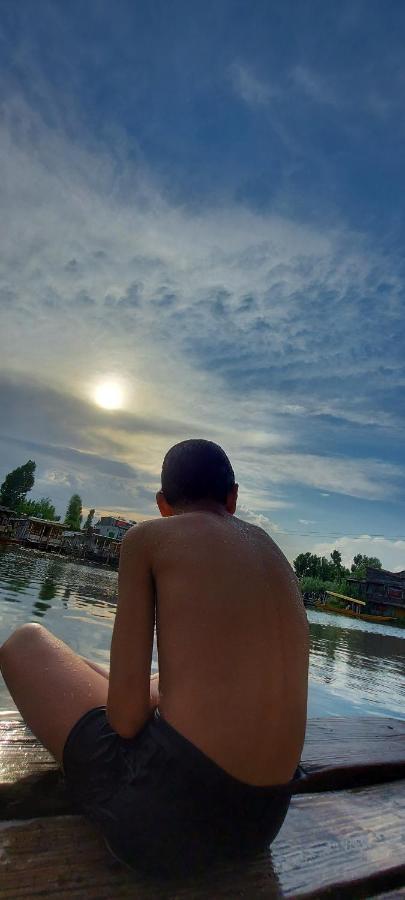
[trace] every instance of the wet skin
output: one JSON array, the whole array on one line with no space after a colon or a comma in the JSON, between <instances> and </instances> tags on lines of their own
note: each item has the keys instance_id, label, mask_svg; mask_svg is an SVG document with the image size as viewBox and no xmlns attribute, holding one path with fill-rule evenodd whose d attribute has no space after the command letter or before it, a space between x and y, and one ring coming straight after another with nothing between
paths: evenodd
<instances>
[{"instance_id":1,"label":"wet skin","mask_svg":"<svg viewBox=\"0 0 405 900\"><path fill-rule=\"evenodd\" d=\"M305 733L309 639L307 620L295 576L279 548L264 531L237 518L218 504L210 508L166 513L162 519L146 522L130 530L124 540L120 563L118 608L112 644L108 712L111 724L124 736L135 734L150 712L150 664L155 620L157 628L159 668L159 690L156 696L161 714L174 727L234 777L251 784L269 785L287 782L292 776L300 758Z\"/></svg>"}]
</instances>

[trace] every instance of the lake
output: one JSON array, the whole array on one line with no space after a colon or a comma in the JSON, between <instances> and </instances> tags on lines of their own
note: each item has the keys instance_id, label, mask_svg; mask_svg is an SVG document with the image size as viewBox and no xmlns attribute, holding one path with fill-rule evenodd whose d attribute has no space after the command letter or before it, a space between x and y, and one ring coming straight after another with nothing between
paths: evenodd
<instances>
[{"instance_id":1,"label":"lake","mask_svg":"<svg viewBox=\"0 0 405 900\"><path fill-rule=\"evenodd\" d=\"M26 549L0 545L0 643L20 624L30 621L40 622L69 644L78 653L107 666L117 595L117 573L99 567L80 564ZM405 630L347 619L330 613L308 610L311 638L309 704L309 716L352 715L387 715L404 718ZM13 708L13 703L0 675L0 709ZM156 649L153 651L153 670L157 669Z\"/></svg>"}]
</instances>

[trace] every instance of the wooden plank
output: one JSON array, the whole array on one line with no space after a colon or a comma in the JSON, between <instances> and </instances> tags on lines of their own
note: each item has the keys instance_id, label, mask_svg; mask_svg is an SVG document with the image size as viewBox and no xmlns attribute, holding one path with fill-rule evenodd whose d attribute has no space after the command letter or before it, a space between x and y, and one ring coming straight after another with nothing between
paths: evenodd
<instances>
[{"instance_id":1,"label":"wooden plank","mask_svg":"<svg viewBox=\"0 0 405 900\"><path fill-rule=\"evenodd\" d=\"M356 719L335 717L309 720L301 764L307 776L296 787L296 793L341 789L382 782L405 777L405 721L391 718L369 717ZM0 818L22 818L38 815L60 814L71 811L70 803L64 788L63 780L52 757L33 736L23 723L18 713L9 712L0 716Z\"/></svg>"},{"instance_id":2,"label":"wooden plank","mask_svg":"<svg viewBox=\"0 0 405 900\"><path fill-rule=\"evenodd\" d=\"M265 865L257 859L245 866L230 864L216 868L202 876L164 883L156 879L145 879L115 862L106 849L104 843L95 830L79 816L39 819L0 826L0 900L33 900L37 897L58 895L59 900L107 900L130 897L134 900L203 900L207 898L250 898L263 895L270 900L280 900L282 895L267 855ZM254 885L254 895L250 890Z\"/></svg>"},{"instance_id":3,"label":"wooden plank","mask_svg":"<svg viewBox=\"0 0 405 900\"><path fill-rule=\"evenodd\" d=\"M303 898L372 897L379 892L398 889L405 884L405 781L358 790L294 797L286 821L270 852L243 866L230 864L199 877L170 884L144 880L111 861L98 834L80 817L74 816L37 819L30 822L4 823L0 829L0 900L22 900L57 893L59 898L117 898L130 896L142 900L173 898L241 898L265 897L271 900L282 897Z\"/></svg>"},{"instance_id":4,"label":"wooden plank","mask_svg":"<svg viewBox=\"0 0 405 900\"><path fill-rule=\"evenodd\" d=\"M405 777L405 720L391 718L369 716L367 717L334 717L309 720L302 755L302 766L307 776L298 790L307 791L326 790L371 784Z\"/></svg>"},{"instance_id":5,"label":"wooden plank","mask_svg":"<svg viewBox=\"0 0 405 900\"><path fill-rule=\"evenodd\" d=\"M373 900L402 900L402 898L405 898L405 887L395 890L386 892L373 895Z\"/></svg>"},{"instance_id":6,"label":"wooden plank","mask_svg":"<svg viewBox=\"0 0 405 900\"><path fill-rule=\"evenodd\" d=\"M331 896L370 897L376 892L405 885L405 780L354 790L301 795L293 798L286 822L271 848L275 870L286 897L323 897L332 892Z\"/></svg>"},{"instance_id":7,"label":"wooden plank","mask_svg":"<svg viewBox=\"0 0 405 900\"><path fill-rule=\"evenodd\" d=\"M37 815L53 815L71 811L71 806L61 773L53 757L39 742L25 725L17 712L2 713L0 720L0 819L9 818L24 818Z\"/></svg>"}]
</instances>

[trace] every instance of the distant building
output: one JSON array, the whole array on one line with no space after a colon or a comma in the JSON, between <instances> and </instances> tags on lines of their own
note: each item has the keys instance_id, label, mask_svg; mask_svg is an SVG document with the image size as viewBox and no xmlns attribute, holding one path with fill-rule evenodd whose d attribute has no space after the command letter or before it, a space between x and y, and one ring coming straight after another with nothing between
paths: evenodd
<instances>
[{"instance_id":1,"label":"distant building","mask_svg":"<svg viewBox=\"0 0 405 900\"><path fill-rule=\"evenodd\" d=\"M137 524L133 521L128 521L123 519L110 516L105 516L100 518L99 522L94 527L94 533L98 534L104 537L110 538L119 541L121 541L127 530L135 524Z\"/></svg>"},{"instance_id":2,"label":"distant building","mask_svg":"<svg viewBox=\"0 0 405 900\"><path fill-rule=\"evenodd\" d=\"M360 581L354 578L347 579L353 584L358 586L359 598L367 602L367 611L402 617L405 617L405 570L395 573L382 569L372 567L368 567L366 571L366 577Z\"/></svg>"}]
</instances>

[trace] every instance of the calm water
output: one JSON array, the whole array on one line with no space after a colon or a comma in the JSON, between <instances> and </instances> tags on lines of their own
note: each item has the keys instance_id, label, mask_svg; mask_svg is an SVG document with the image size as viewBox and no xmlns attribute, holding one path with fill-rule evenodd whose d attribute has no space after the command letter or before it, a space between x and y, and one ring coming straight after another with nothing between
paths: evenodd
<instances>
[{"instance_id":1,"label":"calm water","mask_svg":"<svg viewBox=\"0 0 405 900\"><path fill-rule=\"evenodd\" d=\"M16 626L28 621L40 621L81 654L108 667L111 634L114 620L117 591L117 576L115 572L79 564L19 548L8 548L0 546L0 643L4 640ZM379 714L404 718L405 630L347 619L328 613L309 611L311 642L309 716ZM13 704L0 675L0 708L11 708ZM158 668L155 651L153 669Z\"/></svg>"}]
</instances>

